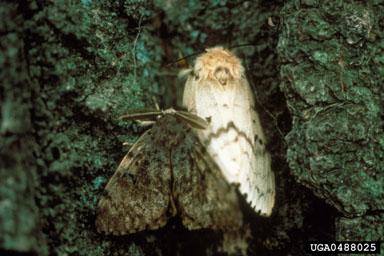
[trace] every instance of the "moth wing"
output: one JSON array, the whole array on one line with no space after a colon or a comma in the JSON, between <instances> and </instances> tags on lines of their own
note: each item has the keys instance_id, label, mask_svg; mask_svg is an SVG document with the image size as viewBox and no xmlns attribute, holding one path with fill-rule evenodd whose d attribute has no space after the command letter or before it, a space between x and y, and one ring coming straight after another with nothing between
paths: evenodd
<instances>
[{"instance_id":1,"label":"moth wing","mask_svg":"<svg viewBox=\"0 0 384 256\"><path fill-rule=\"evenodd\" d=\"M226 86L225 90L220 89L219 85L214 81L209 79L197 81L191 76L188 80L186 88L194 88L185 93L183 97L191 97L192 99L184 98L183 103L191 112L195 113L205 119L210 121L208 129L198 131L200 139L207 148L207 151L217 164L228 182L240 184L240 192L247 195L247 200L256 211L260 211L264 215L270 215L274 204L274 195L275 191L274 176L270 166L270 157L265 148L265 139L259 118L255 111L253 98L247 81L244 76L240 79L232 80Z\"/></svg>"},{"instance_id":2,"label":"moth wing","mask_svg":"<svg viewBox=\"0 0 384 256\"><path fill-rule=\"evenodd\" d=\"M246 151L253 152L249 155L245 154L242 155L249 164L249 172L244 173L243 177L241 177L240 187L239 189L242 193L247 194L247 201L249 201L253 207L263 215L269 216L272 212L275 200L275 180L273 171L271 169L271 158L269 153L266 148L266 140L258 114L255 109L254 99L247 80L244 76L239 82L243 87L237 85L234 101L234 113L241 113L241 115L235 115L234 121L238 127L245 135L238 142L242 144L242 148ZM241 102L244 102L248 104L238 104Z\"/></svg>"},{"instance_id":3,"label":"moth wing","mask_svg":"<svg viewBox=\"0 0 384 256\"><path fill-rule=\"evenodd\" d=\"M196 98L196 80L193 75L193 73L191 73L187 79L184 89L183 96L183 106L187 107L189 112L191 112L194 114L196 114L196 109L195 105L196 101L195 96Z\"/></svg>"},{"instance_id":4,"label":"moth wing","mask_svg":"<svg viewBox=\"0 0 384 256\"><path fill-rule=\"evenodd\" d=\"M204 147L200 142L193 128L187 133L184 141L172 150L172 162L174 182L173 185L173 195L178 204L182 221L184 226L191 230L193 229L208 228L218 230L238 230L242 225L242 213L239 206L238 199L235 187L226 181L218 167L206 152Z\"/></svg>"},{"instance_id":5,"label":"moth wing","mask_svg":"<svg viewBox=\"0 0 384 256\"><path fill-rule=\"evenodd\" d=\"M245 133L239 136L239 129L237 129L235 122L236 115L242 115L242 113L234 113L234 88L227 88L223 91L216 82L210 79L197 80L190 77L189 81L190 87L194 88L194 95L188 94L183 95L193 97L193 100L189 99L183 99L183 102L189 111L198 115L209 122L209 127L204 130L198 131L199 138L206 147L209 154L218 165L228 182L233 183L241 183L240 175L242 170L249 168L243 165L248 163L244 161L243 152L247 153L248 146L244 149L242 144L238 143L239 138L245 137ZM189 103L194 103L191 105L186 105Z\"/></svg>"},{"instance_id":6,"label":"moth wing","mask_svg":"<svg viewBox=\"0 0 384 256\"><path fill-rule=\"evenodd\" d=\"M170 187L171 175L169 151L164 149L162 144L153 142L157 135L153 133L153 128L143 134L126 155L109 181L99 202L97 211L96 226L99 232L103 232L107 234L122 235L128 233L132 233L146 229L156 229L165 225L168 219L167 210L170 203Z\"/></svg>"}]
</instances>

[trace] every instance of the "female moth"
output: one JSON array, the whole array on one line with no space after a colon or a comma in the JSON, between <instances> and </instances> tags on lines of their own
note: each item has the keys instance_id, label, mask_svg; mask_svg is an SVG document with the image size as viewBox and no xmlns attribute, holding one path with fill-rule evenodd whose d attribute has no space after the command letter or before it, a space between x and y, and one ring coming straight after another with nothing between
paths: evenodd
<instances>
[{"instance_id":1,"label":"female moth","mask_svg":"<svg viewBox=\"0 0 384 256\"><path fill-rule=\"evenodd\" d=\"M195 65L187 80L183 98L183 104L190 112L207 120L210 126L206 129L197 131L200 140L221 170L228 182L239 184L240 193L247 195L247 200L255 210L264 215L270 216L274 205L275 189L274 175L270 166L271 158L265 147L265 138L257 112L255 111L254 100L240 60L229 51L220 47L207 49L206 53L197 58Z\"/></svg>"}]
</instances>

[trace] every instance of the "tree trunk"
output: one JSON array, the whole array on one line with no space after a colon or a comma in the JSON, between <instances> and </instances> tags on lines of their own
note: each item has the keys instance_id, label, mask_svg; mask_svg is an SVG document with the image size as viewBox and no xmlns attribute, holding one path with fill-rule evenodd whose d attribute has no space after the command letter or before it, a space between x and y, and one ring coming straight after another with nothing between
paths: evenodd
<instances>
[{"instance_id":1,"label":"tree trunk","mask_svg":"<svg viewBox=\"0 0 384 256\"><path fill-rule=\"evenodd\" d=\"M215 255L219 253L224 234L208 230L188 231L178 218L171 219L164 228L123 236L106 236L97 232L95 225L96 206L106 184L129 148L124 142L133 143L148 128L139 124L119 121L119 117L125 110L143 107L155 107L151 97L155 96L161 108L180 107L182 84L177 78L177 65L165 65L179 58L179 53L186 56L216 45L229 47L246 43L250 45L233 49L242 60L255 95L271 154L277 187L276 204L271 218L260 217L242 200L244 220L249 225L252 237L248 242L248 255L305 255L304 244L306 240L383 240L383 199L384 169L383 104L383 27L384 3L374 1L364 4L360 1L284 1L194 1L181 0L169 1L115 1L101 0L43 1L26 0L0 3L0 77L1 81L0 150L0 254L46 255Z\"/></svg>"}]
</instances>

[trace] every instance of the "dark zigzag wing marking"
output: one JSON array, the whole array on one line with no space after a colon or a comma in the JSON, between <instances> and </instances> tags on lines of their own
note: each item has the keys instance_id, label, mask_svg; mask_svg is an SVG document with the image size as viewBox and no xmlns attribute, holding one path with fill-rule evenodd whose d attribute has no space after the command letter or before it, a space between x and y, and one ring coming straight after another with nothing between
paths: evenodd
<instances>
[{"instance_id":1,"label":"dark zigzag wing marking","mask_svg":"<svg viewBox=\"0 0 384 256\"><path fill-rule=\"evenodd\" d=\"M254 144L251 139L247 137L247 136L244 132L240 131L238 127L232 122L234 121L229 121L226 126L227 127L223 127L219 128L216 132L211 132L203 142L204 144L208 145L214 139L215 139L219 138L227 133L232 129L235 131L238 137L243 137L251 147L251 150L252 148L254 154L260 153L264 154L265 153L265 149L263 148L264 149L260 152L256 152L254 146Z\"/></svg>"},{"instance_id":2,"label":"dark zigzag wing marking","mask_svg":"<svg viewBox=\"0 0 384 256\"><path fill-rule=\"evenodd\" d=\"M248 180L254 190L253 192L257 194L257 203L262 206L262 215L270 216L275 200L275 180L273 171L270 168L270 156L265 146L264 139L265 141L260 125L258 126L259 132L259 137L257 132L254 139L254 143L247 137L245 133L239 130L232 121L227 123L226 127L222 127L217 130L216 133L212 132L208 135L206 139L203 139L203 144L208 145L213 140L221 137L233 130L236 132L237 136L234 138L233 143L237 143L240 138L244 138L251 147L252 151L256 158L256 163L259 165L252 174L254 178L258 178L255 180ZM215 158L219 152L216 152L211 156ZM247 155L250 153L245 151L242 153ZM232 146L230 144L226 145L227 146ZM223 150L225 147L220 148Z\"/></svg>"},{"instance_id":3,"label":"dark zigzag wing marking","mask_svg":"<svg viewBox=\"0 0 384 256\"><path fill-rule=\"evenodd\" d=\"M132 233L146 229L156 229L165 225L169 217L168 215L174 213L167 213L170 207L170 183L171 179L170 152L164 140L167 138L166 133L162 133L162 122L157 122L150 131L145 132L133 146L124 158L108 183L98 205L96 224L98 231L108 234L120 235L128 233Z\"/></svg>"},{"instance_id":4,"label":"dark zigzag wing marking","mask_svg":"<svg viewBox=\"0 0 384 256\"><path fill-rule=\"evenodd\" d=\"M216 230L238 230L242 225L242 213L239 206L235 187L228 184L218 167L210 157L196 135L191 128L186 134L183 144L176 145L172 151L172 162L174 182L173 187L173 193L175 200L178 204L183 223L188 229L193 229L208 228Z\"/></svg>"}]
</instances>

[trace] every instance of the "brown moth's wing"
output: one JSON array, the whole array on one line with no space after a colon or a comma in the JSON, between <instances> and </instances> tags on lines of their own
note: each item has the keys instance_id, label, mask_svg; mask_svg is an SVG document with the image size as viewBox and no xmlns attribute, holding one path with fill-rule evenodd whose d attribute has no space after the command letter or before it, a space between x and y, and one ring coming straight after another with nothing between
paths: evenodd
<instances>
[{"instance_id":1,"label":"brown moth's wing","mask_svg":"<svg viewBox=\"0 0 384 256\"><path fill-rule=\"evenodd\" d=\"M193 229L208 228L216 230L237 230L241 227L243 222L235 187L228 184L218 167L210 157L196 135L193 129L189 128L183 143L176 145L172 150L172 154L171 159L173 172L173 196L178 204L178 210L184 226L191 230Z\"/></svg>"},{"instance_id":2,"label":"brown moth's wing","mask_svg":"<svg viewBox=\"0 0 384 256\"><path fill-rule=\"evenodd\" d=\"M98 205L96 225L98 231L108 234L120 235L137 232L146 229L156 229L165 225L169 217L169 208L172 204L170 197L171 167L170 166L170 151L165 144L166 134L162 133L160 123L156 123L152 128L143 134L140 138L133 146L124 158L108 183ZM171 215L176 213L174 210Z\"/></svg>"}]
</instances>

